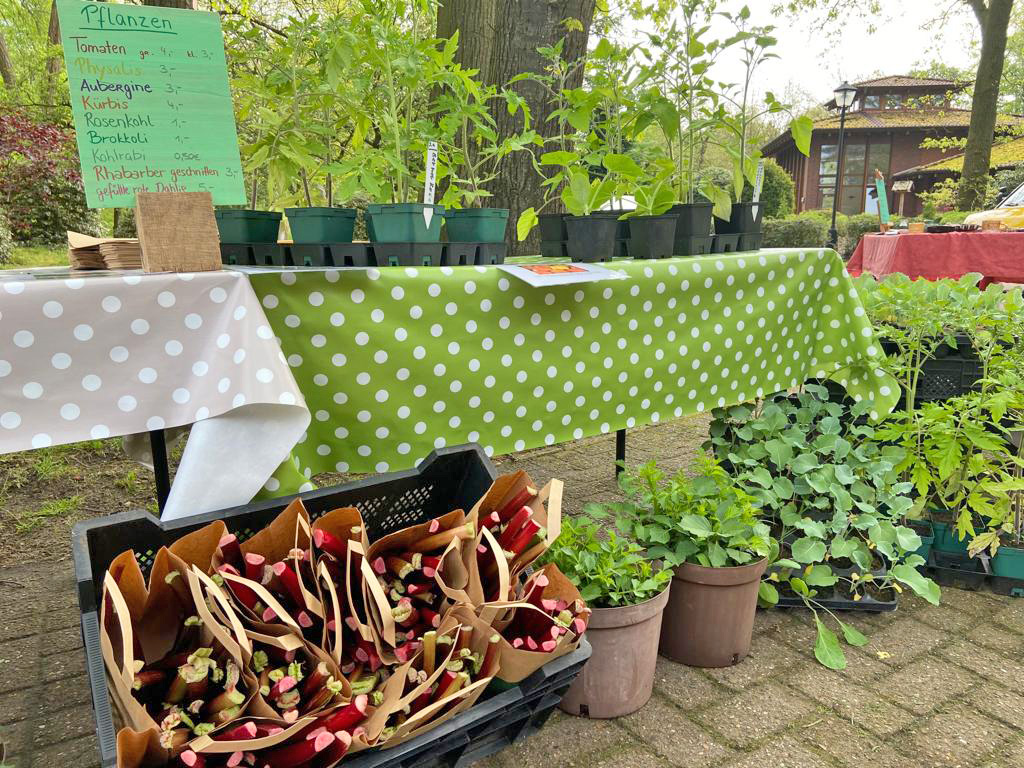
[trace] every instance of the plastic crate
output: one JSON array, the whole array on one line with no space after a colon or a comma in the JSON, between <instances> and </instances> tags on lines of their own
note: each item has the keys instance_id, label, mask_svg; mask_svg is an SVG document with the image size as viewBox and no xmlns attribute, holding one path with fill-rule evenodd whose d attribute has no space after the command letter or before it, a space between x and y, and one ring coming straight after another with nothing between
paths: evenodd
<instances>
[{"instance_id":1,"label":"plastic crate","mask_svg":"<svg viewBox=\"0 0 1024 768\"><path fill-rule=\"evenodd\" d=\"M146 511L136 510L78 523L72 531L72 545L88 674L92 693L102 767L116 766L116 734L100 648L97 607L101 599L104 573L115 557L127 549L135 549L142 570L146 574L158 549L215 520L224 520L230 530L244 540L270 523L294 498L301 498L313 519L342 505L359 507L371 540L458 508L469 509L487 492L497 473L479 445L444 448L430 454L417 469L376 476L341 485L162 523ZM529 717L522 722L522 730L540 725L590 654L582 648L555 661L519 685L481 702L441 727L409 743L433 743L459 732L446 749L459 754L478 747L467 735L466 729L498 716L498 712L522 702L529 703ZM365 765L434 765L402 745L394 750L382 750L379 755L411 755L406 762L372 762ZM502 724L501 746L517 737ZM360 764L355 757L346 764ZM371 753L357 757L365 761Z\"/></svg>"},{"instance_id":2,"label":"plastic crate","mask_svg":"<svg viewBox=\"0 0 1024 768\"><path fill-rule=\"evenodd\" d=\"M975 389L982 376L983 367L969 337L961 334L956 336L957 347L953 348L943 342L938 345L932 357L926 360L922 366L915 402L937 401L968 393ZM881 340L881 348L887 355L896 354L899 349L893 341ZM905 407L902 401L898 408Z\"/></svg>"}]
</instances>

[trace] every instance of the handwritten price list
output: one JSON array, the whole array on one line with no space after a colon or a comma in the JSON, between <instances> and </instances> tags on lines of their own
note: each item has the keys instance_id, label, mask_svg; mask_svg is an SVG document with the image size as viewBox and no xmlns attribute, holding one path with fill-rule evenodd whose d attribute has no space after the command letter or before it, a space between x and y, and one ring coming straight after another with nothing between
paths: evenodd
<instances>
[{"instance_id":1,"label":"handwritten price list","mask_svg":"<svg viewBox=\"0 0 1024 768\"><path fill-rule=\"evenodd\" d=\"M58 0L58 11L84 185L89 207L134 207L136 192L209 191L215 204L238 204L246 202L219 16L209 13L169 8Z\"/></svg>"}]
</instances>

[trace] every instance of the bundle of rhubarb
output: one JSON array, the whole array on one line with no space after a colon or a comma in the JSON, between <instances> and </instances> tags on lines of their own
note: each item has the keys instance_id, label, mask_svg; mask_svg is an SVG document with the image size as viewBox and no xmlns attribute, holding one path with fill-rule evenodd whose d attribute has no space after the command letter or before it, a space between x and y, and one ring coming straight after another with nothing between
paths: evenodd
<instances>
[{"instance_id":1,"label":"bundle of rhubarb","mask_svg":"<svg viewBox=\"0 0 1024 768\"><path fill-rule=\"evenodd\" d=\"M125 552L111 566L104 595L102 644L115 704L126 726L118 736L119 768L183 765L189 768L335 766L346 753L394 745L434 727L473 704L496 675L512 683L577 645L589 613L569 583L550 566L528 578L523 574L559 532L561 484L555 481L539 491L523 472L500 477L470 513L457 509L369 542L361 513L355 508L335 509L312 521L300 500L291 503L268 526L243 542L218 521L158 552L147 587L132 552Z\"/></svg>"}]
</instances>

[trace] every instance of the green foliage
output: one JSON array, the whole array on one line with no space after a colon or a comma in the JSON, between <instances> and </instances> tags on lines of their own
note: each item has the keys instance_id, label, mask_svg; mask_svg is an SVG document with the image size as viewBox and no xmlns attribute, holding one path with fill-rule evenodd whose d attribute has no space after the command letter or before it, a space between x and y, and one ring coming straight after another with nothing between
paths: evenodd
<instances>
[{"instance_id":1,"label":"green foliage","mask_svg":"<svg viewBox=\"0 0 1024 768\"><path fill-rule=\"evenodd\" d=\"M581 597L594 607L611 607L637 604L650 599L661 593L671 581L672 571L668 569L655 570L641 547L634 542L617 536L614 530L606 531L598 522L585 515L564 517L559 537L543 557L542 562L555 564L580 591Z\"/></svg>"},{"instance_id":2,"label":"green foliage","mask_svg":"<svg viewBox=\"0 0 1024 768\"><path fill-rule=\"evenodd\" d=\"M588 509L593 515L614 513L616 527L643 546L650 557L658 559L673 567L689 562L709 567L723 567L747 564L767 556L771 550L770 531L756 516L751 497L739 488L713 458L701 455L697 461L698 476L691 478L680 472L667 478L652 461L620 475L620 485L630 501L605 506L591 505Z\"/></svg>"},{"instance_id":3,"label":"green foliage","mask_svg":"<svg viewBox=\"0 0 1024 768\"><path fill-rule=\"evenodd\" d=\"M15 517L15 533L22 534L30 532L43 524L49 519L57 517L67 517L77 511L83 499L80 495L59 499L44 503L39 508L22 512Z\"/></svg>"},{"instance_id":4,"label":"green foliage","mask_svg":"<svg viewBox=\"0 0 1024 768\"><path fill-rule=\"evenodd\" d=\"M1014 497L1024 489L1020 476L1021 462L1005 424L1024 408L1024 394L1018 373L1024 360L1022 311L1024 304L1019 291L1006 292L994 285L983 291L976 289L980 275L969 275L959 280L913 281L899 274L881 281L858 279L857 290L879 337L892 346L882 366L899 380L906 396L906 409L892 414L877 428L879 437L903 448L907 456L896 468L913 484L917 497L914 514L933 507L953 517L959 539L972 539L971 551L998 548L999 533L1014 530ZM916 402L924 364L945 346L956 347L958 333L967 336L982 366L980 386L971 393L944 401L928 403ZM986 535L974 536L986 528Z\"/></svg>"},{"instance_id":5,"label":"green foliage","mask_svg":"<svg viewBox=\"0 0 1024 768\"><path fill-rule=\"evenodd\" d=\"M763 219L787 217L793 213L795 204L795 183L789 174L773 159L767 157L764 161L764 176L760 202L763 206ZM752 184L745 184L743 192L742 201L752 201L753 188Z\"/></svg>"},{"instance_id":6,"label":"green foliage","mask_svg":"<svg viewBox=\"0 0 1024 768\"><path fill-rule=\"evenodd\" d=\"M1001 170L996 172L993 177L995 186L999 191L1000 198L1011 192L1019 186L1024 183L1024 163L1012 168Z\"/></svg>"},{"instance_id":7,"label":"green foliage","mask_svg":"<svg viewBox=\"0 0 1024 768\"><path fill-rule=\"evenodd\" d=\"M942 214L939 218L939 223L945 225L958 225L963 223L965 219L976 211L950 211Z\"/></svg>"},{"instance_id":8,"label":"green foliage","mask_svg":"<svg viewBox=\"0 0 1024 768\"><path fill-rule=\"evenodd\" d=\"M825 245L828 232L828 222L818 215L811 213L802 213L779 219L764 219L763 224L763 247L798 247L819 248Z\"/></svg>"},{"instance_id":9,"label":"green foliage","mask_svg":"<svg viewBox=\"0 0 1024 768\"><path fill-rule=\"evenodd\" d=\"M849 259L863 235L879 231L879 217L875 214L863 213L844 217L841 221L837 221L839 233L839 249L841 257L845 260Z\"/></svg>"},{"instance_id":10,"label":"green foliage","mask_svg":"<svg viewBox=\"0 0 1024 768\"><path fill-rule=\"evenodd\" d=\"M777 394L762 402L715 409L707 448L728 465L738 487L751 496L762 518L771 526L774 546L762 599L769 604L777 600L777 584L782 584L814 610L819 633L815 656L828 667L839 668L846 664L836 637L817 617L822 589L837 587L856 601L876 590L909 588L930 602L938 603L939 588L916 571L925 561L915 553L921 539L903 520L912 508L911 483L901 479L900 467L907 454L902 447L888 444L864 418L873 407L869 400L854 404L829 401L826 388L808 384L798 395ZM837 620L848 643L863 637ZM887 562L901 567L880 568Z\"/></svg>"}]
</instances>

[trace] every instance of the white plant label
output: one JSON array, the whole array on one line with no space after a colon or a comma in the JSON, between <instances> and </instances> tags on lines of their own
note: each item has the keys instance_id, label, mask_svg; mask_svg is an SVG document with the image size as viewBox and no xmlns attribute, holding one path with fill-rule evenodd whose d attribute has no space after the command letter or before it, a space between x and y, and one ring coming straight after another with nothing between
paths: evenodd
<instances>
[{"instance_id":1,"label":"white plant label","mask_svg":"<svg viewBox=\"0 0 1024 768\"><path fill-rule=\"evenodd\" d=\"M764 177L764 160L762 159L758 162L752 196L753 207L752 205L752 215L755 221L758 213L760 195L762 190Z\"/></svg>"},{"instance_id":2,"label":"white plant label","mask_svg":"<svg viewBox=\"0 0 1024 768\"><path fill-rule=\"evenodd\" d=\"M428 145L426 160L425 177L423 201L425 205L433 205L435 197L436 179L438 155L438 143L432 140ZM423 212L425 224L429 229L433 214L433 208L425 208Z\"/></svg>"}]
</instances>

